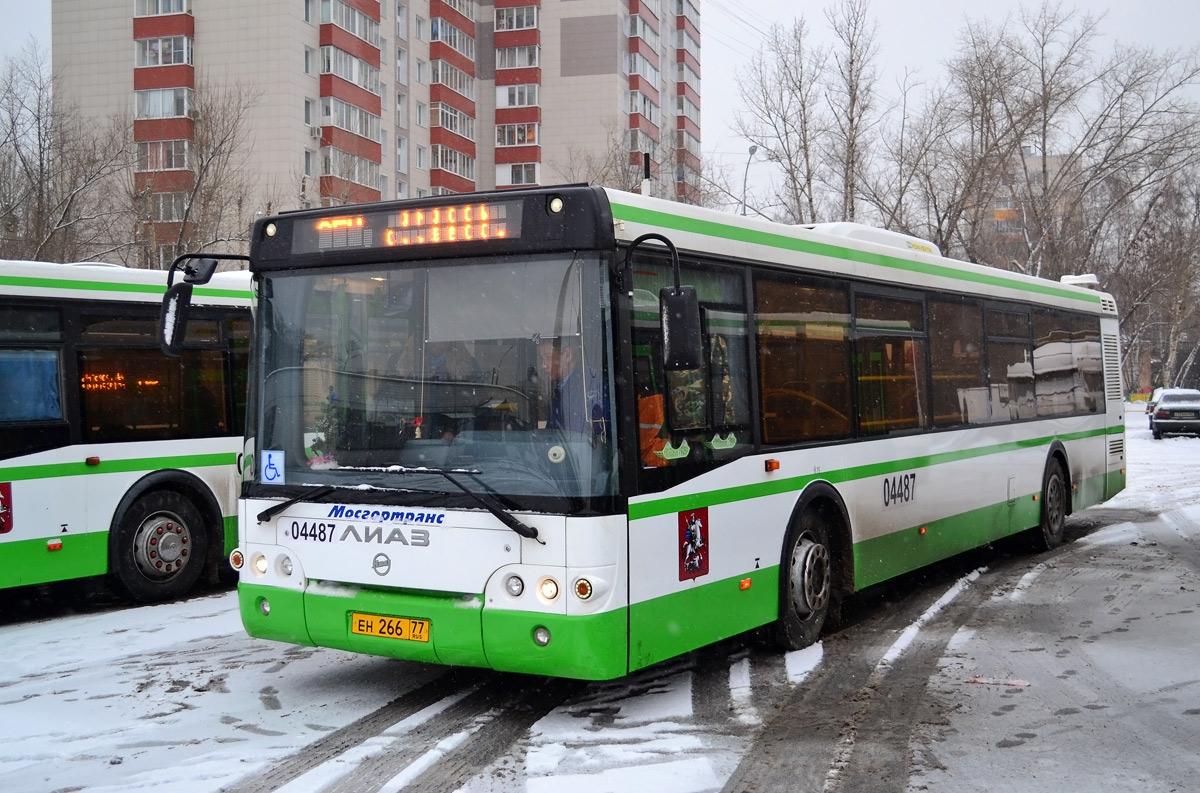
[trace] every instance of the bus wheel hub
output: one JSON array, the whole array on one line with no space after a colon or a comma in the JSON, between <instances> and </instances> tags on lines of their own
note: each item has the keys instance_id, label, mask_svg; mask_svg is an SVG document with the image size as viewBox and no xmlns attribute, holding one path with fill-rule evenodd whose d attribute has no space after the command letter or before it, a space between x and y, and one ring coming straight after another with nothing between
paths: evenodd
<instances>
[{"instance_id":1,"label":"bus wheel hub","mask_svg":"<svg viewBox=\"0 0 1200 793\"><path fill-rule=\"evenodd\" d=\"M830 591L830 560L828 548L804 536L797 543L792 554L789 586L792 605L799 616L806 617L824 608L828 602Z\"/></svg>"},{"instance_id":2,"label":"bus wheel hub","mask_svg":"<svg viewBox=\"0 0 1200 793\"><path fill-rule=\"evenodd\" d=\"M142 523L135 537L133 550L136 563L140 571L150 578L162 579L176 575L186 564L189 558L190 534L186 526L176 516L159 514L152 516Z\"/></svg>"}]
</instances>

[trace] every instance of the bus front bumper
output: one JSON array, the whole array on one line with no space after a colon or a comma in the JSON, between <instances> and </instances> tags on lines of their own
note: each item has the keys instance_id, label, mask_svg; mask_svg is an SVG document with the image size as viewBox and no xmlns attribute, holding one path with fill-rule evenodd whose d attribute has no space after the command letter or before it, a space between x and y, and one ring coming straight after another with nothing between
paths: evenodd
<instances>
[{"instance_id":1,"label":"bus front bumper","mask_svg":"<svg viewBox=\"0 0 1200 793\"><path fill-rule=\"evenodd\" d=\"M502 671L602 681L628 673L628 610L622 609L581 616L485 608L482 596L387 590L372 590L311 582L307 591L238 583L239 610L247 633L253 637L421 662L488 668ZM428 621L427 641L363 635L351 631L353 614ZM549 641L542 645L534 634L544 639L548 631Z\"/></svg>"}]
</instances>

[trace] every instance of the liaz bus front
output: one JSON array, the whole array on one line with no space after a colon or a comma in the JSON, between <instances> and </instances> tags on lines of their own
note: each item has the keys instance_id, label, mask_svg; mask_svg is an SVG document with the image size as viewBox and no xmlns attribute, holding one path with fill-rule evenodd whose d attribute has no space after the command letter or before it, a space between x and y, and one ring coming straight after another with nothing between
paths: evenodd
<instances>
[{"instance_id":1,"label":"liaz bus front","mask_svg":"<svg viewBox=\"0 0 1200 793\"><path fill-rule=\"evenodd\" d=\"M626 525L619 503L614 349L610 293L615 253L611 214L602 191L578 186L304 211L261 220L254 227L250 264L260 286L247 448L238 548L231 560L240 570L239 601L244 625L252 636L414 660L593 679L616 677L628 671Z\"/></svg>"}]
</instances>

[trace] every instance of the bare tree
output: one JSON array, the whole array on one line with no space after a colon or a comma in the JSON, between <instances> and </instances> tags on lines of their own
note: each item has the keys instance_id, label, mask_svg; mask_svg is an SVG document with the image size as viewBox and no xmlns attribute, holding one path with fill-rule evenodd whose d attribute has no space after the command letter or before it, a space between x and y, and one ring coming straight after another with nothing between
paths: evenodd
<instances>
[{"instance_id":1,"label":"bare tree","mask_svg":"<svg viewBox=\"0 0 1200 793\"><path fill-rule=\"evenodd\" d=\"M836 6L825 11L837 43L831 54L836 67L829 74L826 99L832 124L828 136L829 173L835 180L831 187L840 197L839 220L852 221L856 220L860 178L868 156L867 134L874 122L875 94L877 76L874 65L878 50L876 36L877 25L869 15L869 0L841 0Z\"/></svg>"},{"instance_id":2,"label":"bare tree","mask_svg":"<svg viewBox=\"0 0 1200 793\"><path fill-rule=\"evenodd\" d=\"M54 98L54 80L50 72L47 55L32 39L17 57L6 59L0 82L0 256L23 259L69 261L97 257L129 243L113 233L117 212L103 186L128 164L129 155L127 123L117 117L98 124L87 124L74 109Z\"/></svg>"},{"instance_id":3,"label":"bare tree","mask_svg":"<svg viewBox=\"0 0 1200 793\"><path fill-rule=\"evenodd\" d=\"M130 172L129 202L140 245L137 263L151 267L163 266L179 253L218 250L244 252L250 228L261 192L251 180L251 171L247 166L249 147L248 114L259 93L243 85L200 79L193 93L191 109L192 133L187 145L187 172ZM165 216L158 209L169 197L173 211Z\"/></svg>"},{"instance_id":4,"label":"bare tree","mask_svg":"<svg viewBox=\"0 0 1200 793\"><path fill-rule=\"evenodd\" d=\"M821 86L825 78L829 56L826 50L811 45L806 21L801 17L788 29L772 25L763 49L739 76L739 91L745 111L735 120L738 133L760 149L781 171L782 185L771 202L779 209L782 221L794 223L816 222L824 217L818 192L819 143L828 128L829 120L822 113Z\"/></svg>"}]
</instances>

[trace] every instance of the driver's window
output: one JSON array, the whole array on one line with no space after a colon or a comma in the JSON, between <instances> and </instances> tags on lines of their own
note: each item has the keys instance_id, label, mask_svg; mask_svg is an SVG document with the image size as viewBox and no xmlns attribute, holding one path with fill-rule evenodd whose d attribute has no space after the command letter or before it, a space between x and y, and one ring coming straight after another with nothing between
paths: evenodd
<instances>
[{"instance_id":1,"label":"driver's window","mask_svg":"<svg viewBox=\"0 0 1200 793\"><path fill-rule=\"evenodd\" d=\"M701 304L703 365L693 370L670 372L664 370L659 307L659 289L674 283L674 276L666 263L640 263L634 267L633 346L639 432L639 459L644 489L664 486L668 479L649 472L685 467L712 466L739 455L750 446L749 369L747 322L742 278L736 272L704 270L684 264L680 280L695 287Z\"/></svg>"}]
</instances>

